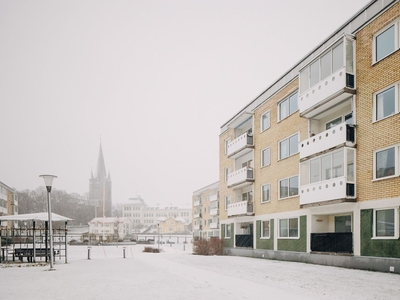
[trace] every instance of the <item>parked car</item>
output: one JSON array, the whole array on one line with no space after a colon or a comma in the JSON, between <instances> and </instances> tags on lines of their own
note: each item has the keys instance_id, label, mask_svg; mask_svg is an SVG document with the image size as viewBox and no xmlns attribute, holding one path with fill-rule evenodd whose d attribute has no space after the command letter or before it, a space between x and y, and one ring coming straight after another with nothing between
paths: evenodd
<instances>
[{"instance_id":1,"label":"parked car","mask_svg":"<svg viewBox=\"0 0 400 300\"><path fill-rule=\"evenodd\" d=\"M176 243L172 240L167 240L167 243L170 244L174 244Z\"/></svg>"}]
</instances>

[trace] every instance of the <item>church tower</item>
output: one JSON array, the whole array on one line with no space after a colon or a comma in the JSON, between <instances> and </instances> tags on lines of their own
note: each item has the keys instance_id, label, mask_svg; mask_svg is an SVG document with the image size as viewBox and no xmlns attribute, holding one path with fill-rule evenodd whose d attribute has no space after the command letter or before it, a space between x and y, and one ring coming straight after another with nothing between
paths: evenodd
<instances>
[{"instance_id":1,"label":"church tower","mask_svg":"<svg viewBox=\"0 0 400 300\"><path fill-rule=\"evenodd\" d=\"M112 217L112 195L111 191L112 189L112 185L110 173L107 174L105 166L102 148L101 141L98 159L97 164L97 169L95 175L93 175L93 170L91 173L91 177L89 180L89 200L93 201L96 205L96 217Z\"/></svg>"}]
</instances>

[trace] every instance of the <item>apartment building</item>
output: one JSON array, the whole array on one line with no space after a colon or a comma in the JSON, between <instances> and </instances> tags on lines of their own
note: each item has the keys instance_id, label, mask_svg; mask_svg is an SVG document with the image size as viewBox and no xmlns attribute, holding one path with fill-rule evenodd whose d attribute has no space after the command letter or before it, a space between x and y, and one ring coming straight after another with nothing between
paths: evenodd
<instances>
[{"instance_id":1,"label":"apartment building","mask_svg":"<svg viewBox=\"0 0 400 300\"><path fill-rule=\"evenodd\" d=\"M372 1L312 51L221 127L220 140L220 210L221 235L232 253L242 254L249 248L254 256L294 260L397 272L400 272L399 208L400 204L400 92L400 1Z\"/></svg>"},{"instance_id":2,"label":"apartment building","mask_svg":"<svg viewBox=\"0 0 400 300\"><path fill-rule=\"evenodd\" d=\"M107 217L109 218L96 218L92 219L89 223L89 229L90 241L93 241L93 239L100 242L105 241L109 242L122 240L129 235L130 224L130 220L127 218Z\"/></svg>"},{"instance_id":3,"label":"apartment building","mask_svg":"<svg viewBox=\"0 0 400 300\"><path fill-rule=\"evenodd\" d=\"M5 184L1 182L0 183L0 216L13 215L19 214L18 213L18 203L17 194L14 192L16 191Z\"/></svg>"},{"instance_id":4,"label":"apartment building","mask_svg":"<svg viewBox=\"0 0 400 300\"><path fill-rule=\"evenodd\" d=\"M193 205L192 209L193 213L193 218L192 222L193 226L193 238L196 239L202 238L207 239L211 237L220 237L219 224L219 181L198 190L193 193L192 201Z\"/></svg>"},{"instance_id":5,"label":"apartment building","mask_svg":"<svg viewBox=\"0 0 400 300\"><path fill-rule=\"evenodd\" d=\"M153 226L157 224L160 218L179 218L183 219L186 225L190 224L192 217L192 211L191 207L166 206L148 206L142 198L138 195L132 198L129 198L128 202L123 204L122 209L122 216L130 219L131 223L131 233L140 233L144 231L147 227Z\"/></svg>"}]
</instances>

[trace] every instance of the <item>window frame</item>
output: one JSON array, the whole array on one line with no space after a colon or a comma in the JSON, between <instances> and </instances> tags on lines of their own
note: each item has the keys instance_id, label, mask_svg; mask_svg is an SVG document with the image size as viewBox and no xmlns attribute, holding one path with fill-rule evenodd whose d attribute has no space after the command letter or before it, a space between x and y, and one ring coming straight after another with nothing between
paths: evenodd
<instances>
[{"instance_id":1,"label":"window frame","mask_svg":"<svg viewBox=\"0 0 400 300\"><path fill-rule=\"evenodd\" d=\"M260 133L265 131L271 127L271 115L270 110L268 110L262 114L260 118ZM268 127L264 128L263 123L263 117L268 114L269 116L269 122Z\"/></svg>"},{"instance_id":2,"label":"window frame","mask_svg":"<svg viewBox=\"0 0 400 300\"><path fill-rule=\"evenodd\" d=\"M268 166L271 164L271 147L269 147L271 146L267 147L261 150L261 168ZM268 163L265 163L264 160L264 152L267 151L268 149L268 155L267 160L268 158Z\"/></svg>"},{"instance_id":3,"label":"window frame","mask_svg":"<svg viewBox=\"0 0 400 300\"><path fill-rule=\"evenodd\" d=\"M286 218L278 219L278 238L281 239L299 239L300 237L300 218L298 217L292 217L290 218ZM290 220L294 220L297 219L297 236L290 236ZM287 221L287 236L281 236L281 221L282 221L285 220Z\"/></svg>"},{"instance_id":4,"label":"window frame","mask_svg":"<svg viewBox=\"0 0 400 300\"><path fill-rule=\"evenodd\" d=\"M373 94L373 111L372 122L374 123L391 117L394 116L399 113L400 109L400 97L399 92L400 86L400 82L396 82L378 91ZM394 100L395 109L394 113L383 117L379 119L377 117L378 108L377 107L377 96L389 90L394 87L395 91Z\"/></svg>"},{"instance_id":5,"label":"window frame","mask_svg":"<svg viewBox=\"0 0 400 300\"><path fill-rule=\"evenodd\" d=\"M397 19L384 27L373 35L372 48L372 65L373 65L383 60L387 57L399 50L399 34L400 36L399 29L399 21L400 19ZM377 37L379 36L392 27L393 25L394 27L394 50L386 55L379 59L378 60L376 56L377 54Z\"/></svg>"},{"instance_id":6,"label":"window frame","mask_svg":"<svg viewBox=\"0 0 400 300\"><path fill-rule=\"evenodd\" d=\"M228 205L231 204L231 196L230 195L226 195L224 199L225 205L225 211L229 210L228 209ZM229 198L229 203L227 203L227 199Z\"/></svg>"},{"instance_id":7,"label":"window frame","mask_svg":"<svg viewBox=\"0 0 400 300\"><path fill-rule=\"evenodd\" d=\"M226 155L228 152L228 145L231 141L231 140L230 136L229 138L225 139L224 144L224 154Z\"/></svg>"},{"instance_id":8,"label":"window frame","mask_svg":"<svg viewBox=\"0 0 400 300\"><path fill-rule=\"evenodd\" d=\"M282 100L277 103L278 108L277 111L277 121L278 123L292 115L299 110L299 90L296 90L296 91L292 93L286 97ZM297 94L297 108L293 112L289 112L291 111L290 106L290 100L293 95ZM285 117L281 118L281 104L282 104L287 101L288 109L288 113Z\"/></svg>"},{"instance_id":9,"label":"window frame","mask_svg":"<svg viewBox=\"0 0 400 300\"><path fill-rule=\"evenodd\" d=\"M226 167L224 171L225 182L228 182L228 176L231 172L231 167Z\"/></svg>"},{"instance_id":10,"label":"window frame","mask_svg":"<svg viewBox=\"0 0 400 300\"><path fill-rule=\"evenodd\" d=\"M230 239L231 237L231 224L225 224L224 229L224 238L226 239ZM228 234L228 230L229 232L229 236L228 236L227 232ZM229 227L229 230L228 229Z\"/></svg>"},{"instance_id":11,"label":"window frame","mask_svg":"<svg viewBox=\"0 0 400 300\"><path fill-rule=\"evenodd\" d=\"M377 181L382 180L394 178L400 176L400 168L399 159L400 153L399 155L400 148L400 144L396 144L384 148L378 149L373 151L373 181ZM394 148L395 155L394 160L394 168L395 166L394 174L377 178L376 176L377 168L377 161L376 156L378 152L380 152Z\"/></svg>"},{"instance_id":12,"label":"window frame","mask_svg":"<svg viewBox=\"0 0 400 300\"><path fill-rule=\"evenodd\" d=\"M260 202L263 203L267 203L271 201L271 185L270 183L266 183L266 184L261 185ZM269 194L268 200L263 201L264 192L263 190L264 186L268 186L269 193L268 196Z\"/></svg>"},{"instance_id":13,"label":"window frame","mask_svg":"<svg viewBox=\"0 0 400 300\"><path fill-rule=\"evenodd\" d=\"M399 239L399 208L397 207L383 207L385 208L381 208L373 209L373 235L372 239L390 240L394 240ZM377 236L376 233L377 218L376 217L378 211L383 211L386 210L393 210L394 212L394 235L392 236Z\"/></svg>"},{"instance_id":14,"label":"window frame","mask_svg":"<svg viewBox=\"0 0 400 300\"><path fill-rule=\"evenodd\" d=\"M271 223L270 221L272 220L261 220L260 225L260 239L270 239L271 237ZM268 222L268 236L264 236L264 226L263 226L265 222Z\"/></svg>"},{"instance_id":15,"label":"window frame","mask_svg":"<svg viewBox=\"0 0 400 300\"><path fill-rule=\"evenodd\" d=\"M289 199L287 198L298 197L300 194L300 187L299 174L296 174L296 175L289 177L283 178L279 180L278 181L278 200ZM298 193L295 195L289 195L290 187L290 179L294 178L297 177L297 181ZM281 197L281 182L285 180L288 180L288 196L286 197Z\"/></svg>"},{"instance_id":16,"label":"window frame","mask_svg":"<svg viewBox=\"0 0 400 300\"><path fill-rule=\"evenodd\" d=\"M295 155L299 153L299 132L296 132L296 133L289 136L283 139L278 141L278 161L282 160ZM297 152L290 154L290 138L292 138L293 137L297 135ZM288 142L288 156L286 156L282 158L281 155L281 143L287 140Z\"/></svg>"}]
</instances>

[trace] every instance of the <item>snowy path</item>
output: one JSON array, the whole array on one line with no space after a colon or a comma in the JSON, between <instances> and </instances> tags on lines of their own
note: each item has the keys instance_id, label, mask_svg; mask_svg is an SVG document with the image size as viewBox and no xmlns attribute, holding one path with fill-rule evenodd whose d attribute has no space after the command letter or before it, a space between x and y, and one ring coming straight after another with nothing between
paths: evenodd
<instances>
[{"instance_id":1,"label":"snowy path","mask_svg":"<svg viewBox=\"0 0 400 300\"><path fill-rule=\"evenodd\" d=\"M400 276L395 274L380 273L304 264L225 256L221 257L213 256L208 257L191 255L190 244L183 253L183 245L163 246L164 252L159 254L143 253L143 245L127 246L126 259L122 258L123 247L93 247L91 251L91 260L87 260L87 247L79 246L69 247L69 264L64 264L58 261L55 265L56 271L49 272L47 267L20 267L0 268L0 287L2 300L21 299L33 300L46 299L185 299L234 299L265 299L270 297L281 299L399 299L400 291Z\"/></svg>"}]
</instances>

